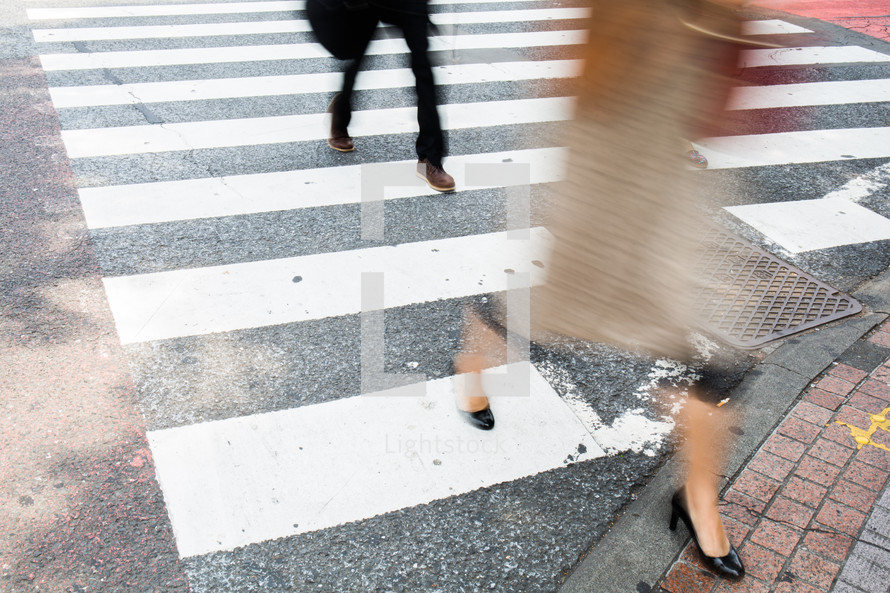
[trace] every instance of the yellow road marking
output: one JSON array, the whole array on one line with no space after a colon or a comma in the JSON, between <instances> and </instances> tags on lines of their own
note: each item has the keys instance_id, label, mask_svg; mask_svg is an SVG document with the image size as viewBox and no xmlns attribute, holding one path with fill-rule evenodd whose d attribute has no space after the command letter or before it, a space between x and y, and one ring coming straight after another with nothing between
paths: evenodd
<instances>
[{"instance_id":1,"label":"yellow road marking","mask_svg":"<svg viewBox=\"0 0 890 593\"><path fill-rule=\"evenodd\" d=\"M870 445L883 450L890 452L890 448L880 443L873 442L872 437L878 429L880 429L890 433L890 406L878 414L870 415L871 425L869 429L862 429L840 421L836 421L836 423L846 426L851 430L851 435L857 444L857 451L866 445Z\"/></svg>"}]
</instances>

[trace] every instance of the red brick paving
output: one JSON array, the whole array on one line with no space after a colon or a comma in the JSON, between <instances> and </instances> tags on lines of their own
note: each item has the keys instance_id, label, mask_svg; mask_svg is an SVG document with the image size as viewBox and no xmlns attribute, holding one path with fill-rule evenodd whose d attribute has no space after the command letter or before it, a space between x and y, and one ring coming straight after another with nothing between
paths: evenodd
<instances>
[{"instance_id":1,"label":"red brick paving","mask_svg":"<svg viewBox=\"0 0 890 593\"><path fill-rule=\"evenodd\" d=\"M745 563L749 575L739 583L704 576L703 565L694 542L690 542L655 590L664 593L736 593L824 593L829 592L877 498L890 479L890 452L868 445L859 447L848 428L838 421L868 430L872 414L881 413L890 401L890 360L869 373L844 364L835 364L811 386L729 486L720 505L727 531ZM890 346L890 320L867 339Z\"/></svg>"},{"instance_id":2,"label":"red brick paving","mask_svg":"<svg viewBox=\"0 0 890 593\"><path fill-rule=\"evenodd\" d=\"M853 539L843 534L827 533L814 531L807 534L805 538L805 546L812 551L830 560L834 560L840 562L844 560L853 543Z\"/></svg>"},{"instance_id":3,"label":"red brick paving","mask_svg":"<svg viewBox=\"0 0 890 593\"><path fill-rule=\"evenodd\" d=\"M814 457L807 455L802 460L794 474L800 477L824 486L830 486L835 480L840 473L841 468L823 461Z\"/></svg>"},{"instance_id":4,"label":"red brick paving","mask_svg":"<svg viewBox=\"0 0 890 593\"><path fill-rule=\"evenodd\" d=\"M845 396L851 392L854 388L856 384L828 375L818 382L815 387L836 395Z\"/></svg>"},{"instance_id":5,"label":"red brick paving","mask_svg":"<svg viewBox=\"0 0 890 593\"><path fill-rule=\"evenodd\" d=\"M869 375L866 372L851 366L844 364L838 364L829 371L829 375L840 378L853 383L856 384L860 382Z\"/></svg>"},{"instance_id":6,"label":"red brick paving","mask_svg":"<svg viewBox=\"0 0 890 593\"><path fill-rule=\"evenodd\" d=\"M859 461L854 461L847 469L843 476L846 479L878 492L886 485L890 472L882 471L878 470Z\"/></svg>"},{"instance_id":7,"label":"red brick paving","mask_svg":"<svg viewBox=\"0 0 890 593\"><path fill-rule=\"evenodd\" d=\"M668 577L662 585L663 590L673 593L692 593L709 591L712 587L716 577L691 565L685 564L679 564L676 570L672 570Z\"/></svg>"},{"instance_id":8,"label":"red brick paving","mask_svg":"<svg viewBox=\"0 0 890 593\"><path fill-rule=\"evenodd\" d=\"M788 573L795 576L799 580L804 580L817 587L819 591L828 591L834 579L840 570L840 564L835 562L824 559L816 555L805 549L801 549L796 552L788 568Z\"/></svg>"},{"instance_id":9,"label":"red brick paving","mask_svg":"<svg viewBox=\"0 0 890 593\"><path fill-rule=\"evenodd\" d=\"M807 444L812 443L822 432L822 427L807 422L798 418L792 417L788 417L780 426L777 432L788 437ZM844 398L839 398L842 402Z\"/></svg>"},{"instance_id":10,"label":"red brick paving","mask_svg":"<svg viewBox=\"0 0 890 593\"><path fill-rule=\"evenodd\" d=\"M782 487L782 494L811 507L818 507L828 490L827 488L797 477L793 477Z\"/></svg>"},{"instance_id":11,"label":"red brick paving","mask_svg":"<svg viewBox=\"0 0 890 593\"><path fill-rule=\"evenodd\" d=\"M815 513L813 509L795 501L789 498L781 497L777 497L766 514L766 517L775 521L782 521L794 526L801 528L807 527Z\"/></svg>"},{"instance_id":12,"label":"red brick paving","mask_svg":"<svg viewBox=\"0 0 890 593\"><path fill-rule=\"evenodd\" d=\"M763 450L774 454L787 460L794 462L800 460L806 449L806 445L798 441L776 434L763 446Z\"/></svg>"},{"instance_id":13,"label":"red brick paving","mask_svg":"<svg viewBox=\"0 0 890 593\"><path fill-rule=\"evenodd\" d=\"M740 492L767 503L781 486L781 482L774 480L750 470L745 470L736 482L734 488Z\"/></svg>"},{"instance_id":14,"label":"red brick paving","mask_svg":"<svg viewBox=\"0 0 890 593\"><path fill-rule=\"evenodd\" d=\"M765 451L760 451L749 463L748 467L761 474L777 480L784 480L794 467L794 463Z\"/></svg>"},{"instance_id":15,"label":"red brick paving","mask_svg":"<svg viewBox=\"0 0 890 593\"><path fill-rule=\"evenodd\" d=\"M804 397L804 400L826 409L834 411L846 400L843 396L837 395L821 389L813 387Z\"/></svg>"},{"instance_id":16,"label":"red brick paving","mask_svg":"<svg viewBox=\"0 0 890 593\"><path fill-rule=\"evenodd\" d=\"M883 332L877 332L868 340L881 346L890 347L890 334Z\"/></svg>"},{"instance_id":17,"label":"red brick paving","mask_svg":"<svg viewBox=\"0 0 890 593\"><path fill-rule=\"evenodd\" d=\"M820 406L806 401L799 403L792 412L791 415L817 425L824 425L829 421L832 415L832 410Z\"/></svg>"}]
</instances>

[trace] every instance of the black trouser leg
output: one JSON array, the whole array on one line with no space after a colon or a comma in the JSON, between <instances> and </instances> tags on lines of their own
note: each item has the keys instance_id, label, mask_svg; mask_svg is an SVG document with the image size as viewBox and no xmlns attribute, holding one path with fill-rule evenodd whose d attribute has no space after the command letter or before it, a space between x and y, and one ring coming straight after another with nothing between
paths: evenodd
<instances>
[{"instance_id":1,"label":"black trouser leg","mask_svg":"<svg viewBox=\"0 0 890 593\"><path fill-rule=\"evenodd\" d=\"M361 58L349 61L344 72L344 77L342 89L332 107L332 127L338 131L345 131L351 120L352 108L352 97L355 81L361 62Z\"/></svg>"},{"instance_id":2,"label":"black trouser leg","mask_svg":"<svg viewBox=\"0 0 890 593\"><path fill-rule=\"evenodd\" d=\"M416 82L416 86L419 132L416 144L418 159L426 158L434 165L440 168L446 151L445 140L437 109L437 91L433 78L432 67L428 53L428 22L426 16L410 14L401 14L396 24L401 28L405 39L411 53L411 64Z\"/></svg>"}]
</instances>

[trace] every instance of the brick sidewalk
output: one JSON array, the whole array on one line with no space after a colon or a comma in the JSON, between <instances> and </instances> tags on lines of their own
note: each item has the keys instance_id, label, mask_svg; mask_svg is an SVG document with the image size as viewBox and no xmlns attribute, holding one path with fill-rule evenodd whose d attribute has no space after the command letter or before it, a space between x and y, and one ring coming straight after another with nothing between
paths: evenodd
<instances>
[{"instance_id":1,"label":"brick sidewalk","mask_svg":"<svg viewBox=\"0 0 890 593\"><path fill-rule=\"evenodd\" d=\"M714 577L703 567L694 542L688 544L655 591L674 593L782 592L890 593L890 488L886 488L890 474L890 320L868 337L856 343L802 394L801 399L750 460L726 492L721 507L726 527L746 566L748 576L737 584Z\"/></svg>"}]
</instances>

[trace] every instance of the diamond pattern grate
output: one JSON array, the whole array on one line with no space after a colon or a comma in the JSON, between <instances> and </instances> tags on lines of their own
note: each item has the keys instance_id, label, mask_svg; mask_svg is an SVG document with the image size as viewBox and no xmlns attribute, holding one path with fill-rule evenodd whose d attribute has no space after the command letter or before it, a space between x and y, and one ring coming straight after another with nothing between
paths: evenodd
<instances>
[{"instance_id":1,"label":"diamond pattern grate","mask_svg":"<svg viewBox=\"0 0 890 593\"><path fill-rule=\"evenodd\" d=\"M698 267L706 288L698 293L696 304L701 327L734 347L746 349L757 348L769 342L860 312L863 308L857 301L737 236L715 227L707 232L702 243Z\"/></svg>"}]
</instances>

